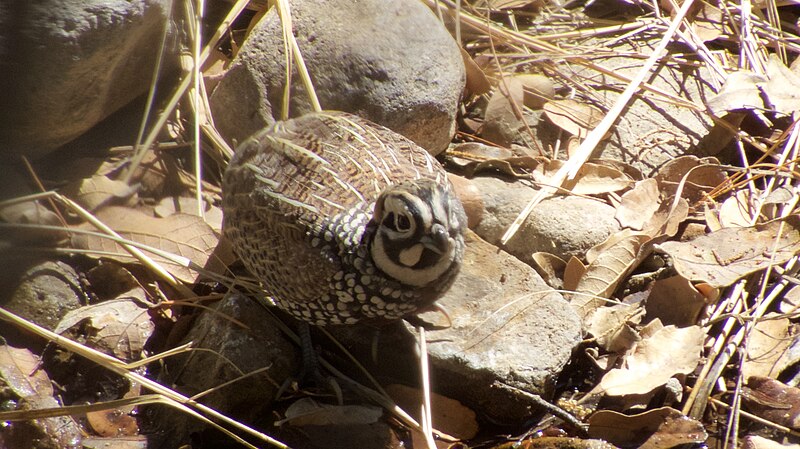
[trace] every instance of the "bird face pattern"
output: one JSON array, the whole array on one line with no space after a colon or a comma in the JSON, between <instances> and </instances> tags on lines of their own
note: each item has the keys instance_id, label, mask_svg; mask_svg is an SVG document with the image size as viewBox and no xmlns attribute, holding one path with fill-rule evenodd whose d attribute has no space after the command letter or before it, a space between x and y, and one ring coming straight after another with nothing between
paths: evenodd
<instances>
[{"instance_id":1,"label":"bird face pattern","mask_svg":"<svg viewBox=\"0 0 800 449\"><path fill-rule=\"evenodd\" d=\"M374 221L379 224L371 249L372 260L384 273L405 285L422 287L440 278L456 260L456 253L462 250L463 242L457 241L463 234L463 221L461 206L450 191L429 178L406 182L387 188L377 200L374 210Z\"/></svg>"}]
</instances>

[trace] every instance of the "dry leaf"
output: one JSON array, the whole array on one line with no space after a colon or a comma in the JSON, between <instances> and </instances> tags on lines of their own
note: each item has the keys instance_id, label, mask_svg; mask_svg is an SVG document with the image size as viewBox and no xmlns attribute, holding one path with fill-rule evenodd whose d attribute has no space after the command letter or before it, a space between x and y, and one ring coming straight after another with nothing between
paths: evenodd
<instances>
[{"instance_id":1,"label":"dry leaf","mask_svg":"<svg viewBox=\"0 0 800 449\"><path fill-rule=\"evenodd\" d=\"M460 47L461 55L466 71L466 91L473 95L482 95L490 91L491 87L491 84L483 70L474 61L467 51Z\"/></svg>"},{"instance_id":2,"label":"dry leaf","mask_svg":"<svg viewBox=\"0 0 800 449\"><path fill-rule=\"evenodd\" d=\"M512 158L518 156L510 149L486 144L478 142L464 142L450 147L447 151L448 156L450 156L455 164L460 168L464 168L467 164L477 162L495 159L503 160Z\"/></svg>"},{"instance_id":3,"label":"dry leaf","mask_svg":"<svg viewBox=\"0 0 800 449\"><path fill-rule=\"evenodd\" d=\"M544 104L555 96L555 89L552 80L542 75L534 74L516 74L506 77L498 84L498 88L492 96L487 107L485 118L488 121L498 117L520 119L515 112L514 104L521 110L525 106L535 110L541 109Z\"/></svg>"},{"instance_id":4,"label":"dry leaf","mask_svg":"<svg viewBox=\"0 0 800 449\"><path fill-rule=\"evenodd\" d=\"M535 74L517 74L511 80L516 83L520 83L523 87L523 105L534 110L542 109L545 103L551 100L555 97L555 89L553 81L549 78L543 75Z\"/></svg>"},{"instance_id":5,"label":"dry leaf","mask_svg":"<svg viewBox=\"0 0 800 449\"><path fill-rule=\"evenodd\" d=\"M174 191L177 186L181 187L190 192L195 192L196 180L195 176L184 169L171 152L167 151L148 151L132 177L131 184L136 183L141 185L140 195L145 196L160 197L164 196L164 191ZM202 184L203 195L210 200L218 199L221 194L221 187L203 179Z\"/></svg>"},{"instance_id":6,"label":"dry leaf","mask_svg":"<svg viewBox=\"0 0 800 449\"><path fill-rule=\"evenodd\" d=\"M678 271L686 279L705 282L715 287L724 287L732 284L742 277L765 268L771 263L780 264L794 256L800 249L800 217L790 215L787 219L747 228L725 228L686 242L666 242L660 245L661 249L671 256Z\"/></svg>"},{"instance_id":7,"label":"dry leaf","mask_svg":"<svg viewBox=\"0 0 800 449\"><path fill-rule=\"evenodd\" d=\"M585 257L587 262L591 264L593 262L597 259L599 255L608 250L622 241L627 239L632 235L636 235L640 234L628 229L624 229L611 235L602 242L587 250Z\"/></svg>"},{"instance_id":8,"label":"dry leaf","mask_svg":"<svg viewBox=\"0 0 800 449\"><path fill-rule=\"evenodd\" d=\"M86 420L95 432L102 437L110 438L122 438L135 437L139 435L139 428L137 418L132 415L136 407L132 405L124 406L89 412L86 413ZM137 383L132 383L129 390L123 396L123 398L134 398L141 395L142 386ZM104 448L113 449L114 445L108 439L103 446Z\"/></svg>"},{"instance_id":9,"label":"dry leaf","mask_svg":"<svg viewBox=\"0 0 800 449\"><path fill-rule=\"evenodd\" d=\"M508 448L519 449L617 449L617 447L605 441L598 439L590 439L570 437L557 437L538 436L494 447L497 449L504 449Z\"/></svg>"},{"instance_id":10,"label":"dry leaf","mask_svg":"<svg viewBox=\"0 0 800 449\"><path fill-rule=\"evenodd\" d=\"M747 385L743 389L743 402L747 410L756 415L767 420L796 430L800 429L800 389L792 387L773 379L762 377L754 376L747 379Z\"/></svg>"},{"instance_id":11,"label":"dry leaf","mask_svg":"<svg viewBox=\"0 0 800 449\"><path fill-rule=\"evenodd\" d=\"M694 156L681 156L668 162L662 166L654 177L659 183L659 188L664 198L676 195L678 188L682 185L680 197L685 198L691 205L706 198L706 194L718 186L726 184L728 178L720 166L718 160L714 158L698 158Z\"/></svg>"},{"instance_id":12,"label":"dry leaf","mask_svg":"<svg viewBox=\"0 0 800 449\"><path fill-rule=\"evenodd\" d=\"M164 151L148 151L137 169L130 180L143 186L139 195L161 197L164 191L168 190L170 182L174 182L175 178L175 172L181 170L177 161L172 153ZM184 178L184 176L179 176L179 178Z\"/></svg>"},{"instance_id":13,"label":"dry leaf","mask_svg":"<svg viewBox=\"0 0 800 449\"><path fill-rule=\"evenodd\" d=\"M633 347L641 338L636 328L641 322L644 315L644 309L638 304L619 304L611 306L598 308L587 327L588 332L595 337L599 346L609 352L621 353Z\"/></svg>"},{"instance_id":14,"label":"dry leaf","mask_svg":"<svg viewBox=\"0 0 800 449\"><path fill-rule=\"evenodd\" d=\"M615 290L620 281L635 267L639 260L640 249L643 244L650 240L649 236L629 233L626 237L598 255L596 259L587 267L586 271L580 279L574 289L576 293L571 295L570 304L585 321L597 308L607 303L601 298L608 298Z\"/></svg>"},{"instance_id":15,"label":"dry leaf","mask_svg":"<svg viewBox=\"0 0 800 449\"><path fill-rule=\"evenodd\" d=\"M785 186L779 186L772 190L767 196L764 200L764 204L786 204L793 200L794 194L792 188Z\"/></svg>"},{"instance_id":16,"label":"dry leaf","mask_svg":"<svg viewBox=\"0 0 800 449\"><path fill-rule=\"evenodd\" d=\"M533 267L537 272L549 286L555 289L562 289L564 276L566 269L567 263L559 257L549 253L541 252L535 252L532 256Z\"/></svg>"},{"instance_id":17,"label":"dry leaf","mask_svg":"<svg viewBox=\"0 0 800 449\"><path fill-rule=\"evenodd\" d=\"M680 226L687 218L689 214L689 207L688 203L685 199L681 198L675 202L673 197L671 197L662 202L659 208L645 225L642 232L654 238L661 236L673 237L678 231Z\"/></svg>"},{"instance_id":18,"label":"dry leaf","mask_svg":"<svg viewBox=\"0 0 800 449\"><path fill-rule=\"evenodd\" d=\"M779 311L784 314L788 314L795 313L800 307L800 286L794 285L789 291L785 293L779 307Z\"/></svg>"},{"instance_id":19,"label":"dry leaf","mask_svg":"<svg viewBox=\"0 0 800 449\"><path fill-rule=\"evenodd\" d=\"M86 418L88 423L97 434L103 437L110 437L133 436L138 435L139 429L136 419L128 413L130 412L114 408L86 413Z\"/></svg>"},{"instance_id":20,"label":"dry leaf","mask_svg":"<svg viewBox=\"0 0 800 449\"><path fill-rule=\"evenodd\" d=\"M787 186L779 186L770 191L764 199L761 205L761 213L766 219L770 220L782 217L784 209L794 201L794 193L791 187Z\"/></svg>"},{"instance_id":21,"label":"dry leaf","mask_svg":"<svg viewBox=\"0 0 800 449\"><path fill-rule=\"evenodd\" d=\"M537 182L546 184L551 182L551 177L563 166L564 161L549 159L542 157L515 156L510 150L482 144L472 143L460 144L448 152L452 160L462 171L468 177L483 171L495 171L515 177L530 178ZM626 189L635 183L633 179L619 167L609 164L601 159L594 162L587 162L578 171L574 179L562 186L576 194L585 195L599 195Z\"/></svg>"},{"instance_id":22,"label":"dry leaf","mask_svg":"<svg viewBox=\"0 0 800 449\"><path fill-rule=\"evenodd\" d=\"M191 215L197 215L197 197L164 197L153 210L157 217L164 218L179 213L183 213ZM208 202L204 201L203 208L203 220L210 225L217 234L221 234L223 218L223 213L221 209L213 205Z\"/></svg>"},{"instance_id":23,"label":"dry leaf","mask_svg":"<svg viewBox=\"0 0 800 449\"><path fill-rule=\"evenodd\" d=\"M627 415L609 410L601 410L592 415L588 420L589 424L588 432L590 437L602 439L621 447L636 447L640 449L667 449L685 444L697 444L705 442L708 436L700 422L684 415L674 409L667 407L663 407L635 415Z\"/></svg>"},{"instance_id":24,"label":"dry leaf","mask_svg":"<svg viewBox=\"0 0 800 449\"><path fill-rule=\"evenodd\" d=\"M347 405L339 406L319 403L310 398L302 398L291 404L286 411L286 418L275 422L276 427L286 424L295 426L326 425L343 425L370 424L376 422L384 414L380 407L361 405Z\"/></svg>"},{"instance_id":25,"label":"dry leaf","mask_svg":"<svg viewBox=\"0 0 800 449\"><path fill-rule=\"evenodd\" d=\"M115 298L126 292L130 291L140 286L139 281L123 266L115 262L107 261L90 269L86 274L86 278L91 286L92 293L100 300L107 300Z\"/></svg>"},{"instance_id":26,"label":"dry leaf","mask_svg":"<svg viewBox=\"0 0 800 449\"><path fill-rule=\"evenodd\" d=\"M538 163L534 158L528 157L512 157L504 159L492 159L476 161L468 161L462 158L452 159L461 167L463 175L470 177L482 172L499 173L507 175L512 177L525 178L529 177L530 172L534 170Z\"/></svg>"},{"instance_id":27,"label":"dry leaf","mask_svg":"<svg viewBox=\"0 0 800 449\"><path fill-rule=\"evenodd\" d=\"M82 307L68 312L59 323L54 331L60 334L79 325L83 327L76 332L86 333L86 325L90 330L84 337L88 346L113 355L120 359L127 361L134 361L142 358L145 343L154 330L154 325L149 316L148 309L142 301L144 294L142 288L138 287L130 292L122 295L117 299L107 301L92 305Z\"/></svg>"},{"instance_id":28,"label":"dry leaf","mask_svg":"<svg viewBox=\"0 0 800 449\"><path fill-rule=\"evenodd\" d=\"M519 82L515 82L513 77L507 77L504 82L500 83L488 102L484 116L484 124L481 131L481 136L504 147L511 144L511 135L524 128L525 124L522 112L524 92L523 85Z\"/></svg>"},{"instance_id":29,"label":"dry leaf","mask_svg":"<svg viewBox=\"0 0 800 449\"><path fill-rule=\"evenodd\" d=\"M590 163L584 163L578 171L573 179L565 182L562 186L577 195L599 195L622 190L630 187L634 182L624 173L612 167Z\"/></svg>"},{"instance_id":30,"label":"dry leaf","mask_svg":"<svg viewBox=\"0 0 800 449\"><path fill-rule=\"evenodd\" d=\"M703 215L705 220L706 226L711 232L716 232L723 228L722 224L720 223L718 215L712 204L707 203L703 205Z\"/></svg>"},{"instance_id":31,"label":"dry leaf","mask_svg":"<svg viewBox=\"0 0 800 449\"><path fill-rule=\"evenodd\" d=\"M645 339L649 338L661 331L666 327L660 321L656 319L648 323L640 329L640 335Z\"/></svg>"},{"instance_id":32,"label":"dry leaf","mask_svg":"<svg viewBox=\"0 0 800 449\"><path fill-rule=\"evenodd\" d=\"M60 226L61 222L58 215L37 202L24 202L0 207L0 222L11 224L55 226ZM46 246L55 244L66 239L70 235L65 231L56 231L32 228L20 228L9 230L4 230L0 242L12 242L17 245L31 244L37 246Z\"/></svg>"},{"instance_id":33,"label":"dry leaf","mask_svg":"<svg viewBox=\"0 0 800 449\"><path fill-rule=\"evenodd\" d=\"M693 371L699 363L705 336L704 330L698 326L692 326L684 328L678 328L674 326L665 326L640 342L632 353L626 356L623 361L623 368L615 369L608 371L598 386L609 395L614 396L649 393L654 389L665 384L670 378L678 374L687 374Z\"/></svg>"},{"instance_id":34,"label":"dry leaf","mask_svg":"<svg viewBox=\"0 0 800 449\"><path fill-rule=\"evenodd\" d=\"M218 237L212 228L199 217L185 214L176 214L162 219L150 216L137 210L120 207L107 207L98 212L97 217L123 237L173 254L187 258L199 266L204 266L217 244ZM127 263L132 261L124 249L112 240L95 236L76 234L73 238L73 245L77 248L114 253L119 253L120 256L103 255L103 257ZM194 281L195 273L189 269L158 256L152 255L153 259L165 266L173 275L185 282L190 283ZM84 224L79 228L95 230L90 224Z\"/></svg>"},{"instance_id":35,"label":"dry leaf","mask_svg":"<svg viewBox=\"0 0 800 449\"><path fill-rule=\"evenodd\" d=\"M625 174L630 179L633 181L637 181L645 179L645 177L639 169L625 162L611 159L591 159L587 162L613 168Z\"/></svg>"},{"instance_id":36,"label":"dry leaf","mask_svg":"<svg viewBox=\"0 0 800 449\"><path fill-rule=\"evenodd\" d=\"M721 117L732 111L747 110L762 110L765 108L761 93L760 86L764 84L767 80L762 76L746 70L739 70L728 75L720 91L708 101L708 106L711 112L716 116Z\"/></svg>"},{"instance_id":37,"label":"dry leaf","mask_svg":"<svg viewBox=\"0 0 800 449\"><path fill-rule=\"evenodd\" d=\"M587 267L576 257L572 256L566 265L564 272L564 289L570 291L575 291L580 280L586 271Z\"/></svg>"},{"instance_id":38,"label":"dry leaf","mask_svg":"<svg viewBox=\"0 0 800 449\"><path fill-rule=\"evenodd\" d=\"M52 384L45 371L40 369L40 359L25 348L17 348L4 344L0 348L0 377L2 385L8 390L5 394L13 394L18 400L33 396L52 397L54 393Z\"/></svg>"},{"instance_id":39,"label":"dry leaf","mask_svg":"<svg viewBox=\"0 0 800 449\"><path fill-rule=\"evenodd\" d=\"M169 196L161 199L154 209L154 215L159 218L164 218L177 213L192 214L197 215L198 209L197 197L173 196ZM205 200L202 209L204 212L208 210L210 205Z\"/></svg>"},{"instance_id":40,"label":"dry leaf","mask_svg":"<svg viewBox=\"0 0 800 449\"><path fill-rule=\"evenodd\" d=\"M603 118L603 112L593 106L570 99L554 100L544 105L543 109L548 119L556 125L574 136L581 138L585 138L591 130L595 128Z\"/></svg>"},{"instance_id":41,"label":"dry leaf","mask_svg":"<svg viewBox=\"0 0 800 449\"><path fill-rule=\"evenodd\" d=\"M764 87L764 91L766 95L767 101L771 108L780 113L791 116L795 112L800 111L800 77L785 66L777 55L772 54L768 56L767 71L767 75L769 80Z\"/></svg>"},{"instance_id":42,"label":"dry leaf","mask_svg":"<svg viewBox=\"0 0 800 449\"><path fill-rule=\"evenodd\" d=\"M706 283L701 282L693 284L694 288L703 295L706 299L706 303L711 304L716 304L721 296L722 294L722 288L714 287Z\"/></svg>"},{"instance_id":43,"label":"dry leaf","mask_svg":"<svg viewBox=\"0 0 800 449\"><path fill-rule=\"evenodd\" d=\"M788 351L796 338L794 328L788 318L781 318L775 313L769 313L756 323L748 336L746 346L747 355L742 366L742 376L746 379L752 376L776 378L793 361L787 360L790 356Z\"/></svg>"},{"instance_id":44,"label":"dry leaf","mask_svg":"<svg viewBox=\"0 0 800 449\"><path fill-rule=\"evenodd\" d=\"M707 305L705 296L701 293L686 279L681 276L673 276L655 282L647 299L647 309L646 322L657 318L666 325L687 326L696 324Z\"/></svg>"},{"instance_id":45,"label":"dry leaf","mask_svg":"<svg viewBox=\"0 0 800 449\"><path fill-rule=\"evenodd\" d=\"M475 412L458 401L432 392L431 400L432 418L435 429L458 439L472 439L479 430ZM386 386L387 392L394 402L413 417L419 421L422 402L422 394L421 390L397 384Z\"/></svg>"},{"instance_id":46,"label":"dry leaf","mask_svg":"<svg viewBox=\"0 0 800 449\"><path fill-rule=\"evenodd\" d=\"M676 234L679 226L688 216L688 203L683 199L679 199L676 203L673 196L662 201L658 181L653 178L638 181L634 189L624 193L617 209L615 217L622 227L636 230L655 238L663 235L672 236Z\"/></svg>"},{"instance_id":47,"label":"dry leaf","mask_svg":"<svg viewBox=\"0 0 800 449\"><path fill-rule=\"evenodd\" d=\"M740 128L743 122L752 113L742 110L731 112L719 118L708 133L702 139L699 145L703 147L706 154L711 155L721 154L731 143L736 135L736 131Z\"/></svg>"},{"instance_id":48,"label":"dry leaf","mask_svg":"<svg viewBox=\"0 0 800 449\"><path fill-rule=\"evenodd\" d=\"M585 195L596 195L619 191L630 187L634 182L630 177L615 167L606 164L586 162L577 172L575 178L564 184L565 188L576 194ZM563 166L564 161L556 160L549 160L540 158L532 174L534 181L550 184L552 176Z\"/></svg>"},{"instance_id":49,"label":"dry leaf","mask_svg":"<svg viewBox=\"0 0 800 449\"><path fill-rule=\"evenodd\" d=\"M738 190L730 197L725 200L719 209L719 222L722 227L747 227L752 225L752 216L755 212L755 210L749 190Z\"/></svg>"},{"instance_id":50,"label":"dry leaf","mask_svg":"<svg viewBox=\"0 0 800 449\"><path fill-rule=\"evenodd\" d=\"M658 183L655 179L649 178L636 183L635 187L622 195L621 202L616 211L615 217L623 228L627 227L640 232L660 206L660 194L658 190Z\"/></svg>"},{"instance_id":51,"label":"dry leaf","mask_svg":"<svg viewBox=\"0 0 800 449\"><path fill-rule=\"evenodd\" d=\"M608 353L601 355L598 348L591 347L587 347L584 352L588 358L588 360L592 362L598 370L605 372L617 365L617 361L620 359L620 355L616 353Z\"/></svg>"},{"instance_id":52,"label":"dry leaf","mask_svg":"<svg viewBox=\"0 0 800 449\"><path fill-rule=\"evenodd\" d=\"M61 189L61 193L73 200L85 208L90 211L94 211L101 207L117 200L129 198L134 194L134 190L128 185L122 181L114 180L102 175L94 175L91 177L74 181Z\"/></svg>"},{"instance_id":53,"label":"dry leaf","mask_svg":"<svg viewBox=\"0 0 800 449\"><path fill-rule=\"evenodd\" d=\"M709 42L721 36L726 30L725 23L723 20L723 14L721 10L715 6L707 2L700 2L701 8L693 18L691 22L692 27L699 38L704 42Z\"/></svg>"}]
</instances>

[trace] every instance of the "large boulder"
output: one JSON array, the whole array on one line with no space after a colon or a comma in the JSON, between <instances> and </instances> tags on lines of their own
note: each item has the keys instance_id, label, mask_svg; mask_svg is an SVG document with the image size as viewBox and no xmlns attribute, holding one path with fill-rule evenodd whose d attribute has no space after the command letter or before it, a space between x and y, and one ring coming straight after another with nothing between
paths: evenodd
<instances>
[{"instance_id":1,"label":"large boulder","mask_svg":"<svg viewBox=\"0 0 800 449\"><path fill-rule=\"evenodd\" d=\"M388 127L414 141L434 154L444 151L453 136L458 102L465 83L465 70L458 46L433 13L418 0L385 1L381 0L295 0L290 2L293 27L299 46L323 109L351 112ZM279 119L286 78L286 58L280 19L274 8L256 25L227 72L213 93L210 100L216 126L230 143L241 142L251 134ZM295 68L291 86L290 116L294 117L312 111L308 97Z\"/></svg>"},{"instance_id":2,"label":"large boulder","mask_svg":"<svg viewBox=\"0 0 800 449\"><path fill-rule=\"evenodd\" d=\"M7 23L0 41L7 44L0 87L3 91L4 103L0 108L0 150L33 158L42 156L79 136L109 115L146 91L150 85L165 27L169 22L169 0L63 0L55 2L12 2L11 6L0 8L0 23Z\"/></svg>"}]
</instances>

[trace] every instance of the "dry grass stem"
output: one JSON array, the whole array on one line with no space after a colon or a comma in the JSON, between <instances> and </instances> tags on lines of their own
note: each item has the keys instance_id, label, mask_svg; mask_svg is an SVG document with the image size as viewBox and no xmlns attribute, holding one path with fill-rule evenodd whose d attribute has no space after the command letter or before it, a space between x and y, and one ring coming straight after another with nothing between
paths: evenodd
<instances>
[{"instance_id":1,"label":"dry grass stem","mask_svg":"<svg viewBox=\"0 0 800 449\"><path fill-rule=\"evenodd\" d=\"M551 184L561 185L575 176L580 168L589 158L602 137L608 132L632 99L634 94L638 91L645 78L649 75L652 68L661 57L693 3L693 0L686 0L681 7L673 21L651 56L643 65L637 75L618 98L613 107L609 110L601 121L581 143L576 151L557 173L552 176ZM506 244L516 233L535 206L548 196L555 192L551 189L542 189L536 195L522 210L501 239L501 244Z\"/></svg>"},{"instance_id":2,"label":"dry grass stem","mask_svg":"<svg viewBox=\"0 0 800 449\"><path fill-rule=\"evenodd\" d=\"M222 414L213 409L195 401L138 373L133 372L131 367L122 361L57 334L42 327L21 318L12 313L0 308L0 319L7 321L22 329L29 331L59 346L85 358L100 366L109 370L158 394L163 402L179 409L213 426L236 441L248 447L255 448L233 432L209 419L209 417L233 427L273 446L284 449L289 449L286 445L272 438Z\"/></svg>"}]
</instances>

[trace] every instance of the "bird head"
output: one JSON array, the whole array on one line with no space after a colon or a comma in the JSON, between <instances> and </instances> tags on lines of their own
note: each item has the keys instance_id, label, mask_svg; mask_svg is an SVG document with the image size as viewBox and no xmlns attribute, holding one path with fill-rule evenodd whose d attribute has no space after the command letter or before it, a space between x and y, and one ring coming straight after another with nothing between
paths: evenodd
<instances>
[{"instance_id":1,"label":"bird head","mask_svg":"<svg viewBox=\"0 0 800 449\"><path fill-rule=\"evenodd\" d=\"M466 226L466 217L462 206L447 182L439 182L429 179L418 179L403 182L386 188L377 199L373 211L373 220L378 225L370 250L374 262L379 269L402 284L420 287L433 283L452 268L453 264L460 264L464 247L464 230Z\"/></svg>"}]
</instances>

